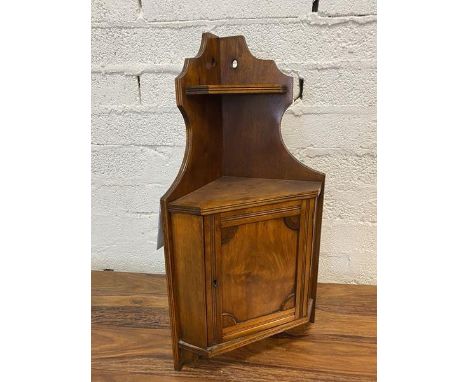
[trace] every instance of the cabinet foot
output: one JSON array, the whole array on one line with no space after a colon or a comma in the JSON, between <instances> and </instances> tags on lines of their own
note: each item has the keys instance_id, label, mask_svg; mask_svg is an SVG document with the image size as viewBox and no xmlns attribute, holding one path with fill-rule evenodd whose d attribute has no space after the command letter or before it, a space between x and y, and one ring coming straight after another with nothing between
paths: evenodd
<instances>
[{"instance_id":1,"label":"cabinet foot","mask_svg":"<svg viewBox=\"0 0 468 382\"><path fill-rule=\"evenodd\" d=\"M179 358L178 360L174 360L174 368L177 372L178 371L182 370L183 366L186 365L190 364L190 365L194 366L198 365L199 355L191 352L185 349L180 349L179 347Z\"/></svg>"},{"instance_id":2,"label":"cabinet foot","mask_svg":"<svg viewBox=\"0 0 468 382\"><path fill-rule=\"evenodd\" d=\"M314 323L315 321L315 313L316 309L315 302L315 297L312 301L312 302L309 315L309 321L310 323Z\"/></svg>"}]
</instances>

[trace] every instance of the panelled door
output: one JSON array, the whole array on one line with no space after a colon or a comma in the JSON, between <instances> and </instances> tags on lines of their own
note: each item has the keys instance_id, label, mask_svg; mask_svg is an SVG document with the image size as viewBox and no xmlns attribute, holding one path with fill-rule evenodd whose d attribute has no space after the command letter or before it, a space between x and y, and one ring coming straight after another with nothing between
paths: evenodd
<instances>
[{"instance_id":1,"label":"panelled door","mask_svg":"<svg viewBox=\"0 0 468 382\"><path fill-rule=\"evenodd\" d=\"M314 200L296 200L287 202L226 212L213 216L213 226L211 238L213 251L207 275L211 275L211 287L208 296L212 303L209 324L209 342L216 343L223 342L295 320L307 314L308 293L310 273L311 241L314 204Z\"/></svg>"}]
</instances>

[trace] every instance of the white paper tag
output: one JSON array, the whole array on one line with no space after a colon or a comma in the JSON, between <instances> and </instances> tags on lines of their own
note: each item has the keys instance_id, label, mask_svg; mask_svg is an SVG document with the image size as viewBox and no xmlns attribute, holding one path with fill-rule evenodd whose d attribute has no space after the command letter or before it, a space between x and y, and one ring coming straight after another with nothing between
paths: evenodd
<instances>
[{"instance_id":1,"label":"white paper tag","mask_svg":"<svg viewBox=\"0 0 468 382\"><path fill-rule=\"evenodd\" d=\"M157 238L157 249L159 249L163 247L164 245L164 236L162 218L161 208L159 205L159 222Z\"/></svg>"}]
</instances>

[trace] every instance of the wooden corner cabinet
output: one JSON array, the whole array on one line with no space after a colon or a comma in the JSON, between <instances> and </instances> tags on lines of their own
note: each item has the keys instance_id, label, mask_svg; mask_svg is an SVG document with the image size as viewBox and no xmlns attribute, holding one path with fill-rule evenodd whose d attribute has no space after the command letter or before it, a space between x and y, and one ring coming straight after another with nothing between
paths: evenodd
<instances>
[{"instance_id":1,"label":"wooden corner cabinet","mask_svg":"<svg viewBox=\"0 0 468 382\"><path fill-rule=\"evenodd\" d=\"M199 356L212 357L261 339L314 321L314 317L325 175L307 167L294 158L285 147L281 138L280 125L283 114L292 101L293 85L292 78L280 72L273 61L257 59L250 52L242 35L223 38L205 32L197 57L186 59L182 73L176 78L176 100L185 120L187 131L186 153L178 176L161 201L161 214L164 233L166 267L175 369L180 370L184 363L192 361Z\"/></svg>"}]
</instances>

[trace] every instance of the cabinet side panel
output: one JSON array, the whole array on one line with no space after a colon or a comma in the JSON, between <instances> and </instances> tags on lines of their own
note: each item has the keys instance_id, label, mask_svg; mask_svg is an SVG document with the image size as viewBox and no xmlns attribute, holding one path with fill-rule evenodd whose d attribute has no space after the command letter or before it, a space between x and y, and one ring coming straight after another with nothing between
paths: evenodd
<instances>
[{"instance_id":1,"label":"cabinet side panel","mask_svg":"<svg viewBox=\"0 0 468 382\"><path fill-rule=\"evenodd\" d=\"M178 213L172 214L172 220L174 255L174 266L175 296L177 307L177 312L179 320L181 339L186 342L201 347L207 347L205 284L204 250L203 241L203 225L202 218L198 216Z\"/></svg>"}]
</instances>

